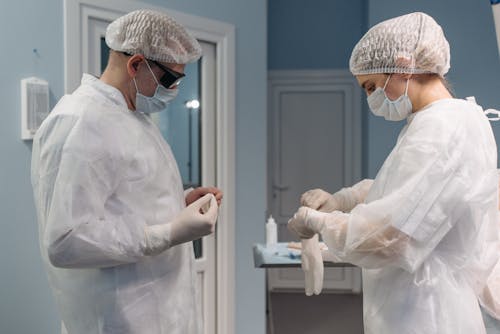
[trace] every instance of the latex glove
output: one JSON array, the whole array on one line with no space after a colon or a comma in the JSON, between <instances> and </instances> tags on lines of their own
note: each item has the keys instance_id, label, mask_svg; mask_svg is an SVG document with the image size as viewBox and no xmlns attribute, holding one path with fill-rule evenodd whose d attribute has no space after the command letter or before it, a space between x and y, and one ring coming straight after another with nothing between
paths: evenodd
<instances>
[{"instance_id":1,"label":"latex glove","mask_svg":"<svg viewBox=\"0 0 500 334\"><path fill-rule=\"evenodd\" d=\"M301 205L323 212L329 212L336 211L349 212L357 205L364 201L374 181L370 179L365 179L350 187L344 188L333 194L331 194L321 189L315 189L305 192L301 197Z\"/></svg>"},{"instance_id":2,"label":"latex glove","mask_svg":"<svg viewBox=\"0 0 500 334\"><path fill-rule=\"evenodd\" d=\"M287 228L292 232L296 234L302 239L309 239L313 237L316 233L320 233L324 223L321 215L326 214L304 206L299 208L292 218L288 222ZM316 219L316 217L320 217L322 219Z\"/></svg>"},{"instance_id":3,"label":"latex glove","mask_svg":"<svg viewBox=\"0 0 500 334\"><path fill-rule=\"evenodd\" d=\"M319 295L321 292L323 284L323 277L324 271L323 260L318 239L318 234L309 239L302 239L302 252L301 254L302 268L305 274L305 292L307 296L315 295Z\"/></svg>"},{"instance_id":4,"label":"latex glove","mask_svg":"<svg viewBox=\"0 0 500 334\"><path fill-rule=\"evenodd\" d=\"M302 206L306 206L313 209L324 212L329 212L339 210L340 203L329 193L321 189L313 189L304 193L301 197L300 202Z\"/></svg>"},{"instance_id":5,"label":"latex glove","mask_svg":"<svg viewBox=\"0 0 500 334\"><path fill-rule=\"evenodd\" d=\"M210 193L214 195L217 201L218 206L220 206L222 201L223 196L223 192L219 189L215 187L197 187L199 188L192 189L188 192L187 193L185 197L186 205L188 206L197 200L205 195Z\"/></svg>"},{"instance_id":6,"label":"latex glove","mask_svg":"<svg viewBox=\"0 0 500 334\"><path fill-rule=\"evenodd\" d=\"M146 235L146 240L145 255L151 255L158 254L171 247L183 243L198 239L214 232L218 213L218 208L217 201L214 195L209 193L191 204L183 210L169 223L149 226L147 226L145 231Z\"/></svg>"}]
</instances>

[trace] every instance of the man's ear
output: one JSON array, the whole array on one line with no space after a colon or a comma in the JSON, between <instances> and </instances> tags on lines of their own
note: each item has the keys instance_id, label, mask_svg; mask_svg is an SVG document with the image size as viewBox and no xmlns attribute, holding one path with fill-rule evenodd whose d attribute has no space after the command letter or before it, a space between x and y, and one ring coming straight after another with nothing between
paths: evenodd
<instances>
[{"instance_id":1,"label":"man's ear","mask_svg":"<svg viewBox=\"0 0 500 334\"><path fill-rule=\"evenodd\" d=\"M412 75L413 74L407 73L402 73L399 75L401 75L403 79L408 80Z\"/></svg>"},{"instance_id":2,"label":"man's ear","mask_svg":"<svg viewBox=\"0 0 500 334\"><path fill-rule=\"evenodd\" d=\"M127 62L127 71L129 75L131 78L135 78L136 75L141 63L145 60L144 56L140 54L136 54L136 55L131 56L129 60Z\"/></svg>"}]
</instances>

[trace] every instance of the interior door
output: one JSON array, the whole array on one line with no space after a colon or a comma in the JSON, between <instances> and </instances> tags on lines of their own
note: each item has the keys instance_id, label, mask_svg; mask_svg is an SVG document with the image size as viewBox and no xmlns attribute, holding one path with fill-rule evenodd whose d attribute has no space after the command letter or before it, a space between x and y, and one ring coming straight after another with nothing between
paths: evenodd
<instances>
[{"instance_id":1,"label":"interior door","mask_svg":"<svg viewBox=\"0 0 500 334\"><path fill-rule=\"evenodd\" d=\"M187 76L181 82L178 96L171 103L166 111L151 115L162 134L171 147L179 168L185 189L203 186L211 186L216 185L216 119L215 115L216 101L216 84L215 80L216 52L215 45L200 41L204 54L198 62L187 64L185 71ZM216 324L217 297L216 282L216 234L208 236L193 242L198 283L200 292L205 334L213 334L217 333ZM109 49L105 42L105 30L109 22L101 20L91 20L89 28L89 52L86 72L99 77L106 66L109 53Z\"/></svg>"},{"instance_id":2,"label":"interior door","mask_svg":"<svg viewBox=\"0 0 500 334\"><path fill-rule=\"evenodd\" d=\"M330 192L335 192L352 181L352 169L346 162L346 145L352 132L348 125L349 107L346 98L345 85L334 85L314 84L312 85L292 85L274 86L270 97L271 103L271 156L270 198L269 205L270 213L276 218L279 225L279 240L286 240L296 239L286 228L286 224L300 205L300 197L305 191L316 188L320 188Z\"/></svg>"},{"instance_id":3,"label":"interior door","mask_svg":"<svg viewBox=\"0 0 500 334\"><path fill-rule=\"evenodd\" d=\"M297 236L291 234L286 227L287 222L300 206L300 195L306 191L318 187L329 192L334 192L359 180L361 168L361 139L360 133L361 123L360 92L356 81L348 71L277 71L270 74L269 87L269 170L268 209L278 222L278 237L280 241L298 240ZM361 288L361 276L358 268L325 268L324 292L358 293ZM302 270L298 268L281 268L268 270L268 290L303 292L304 283Z\"/></svg>"}]
</instances>

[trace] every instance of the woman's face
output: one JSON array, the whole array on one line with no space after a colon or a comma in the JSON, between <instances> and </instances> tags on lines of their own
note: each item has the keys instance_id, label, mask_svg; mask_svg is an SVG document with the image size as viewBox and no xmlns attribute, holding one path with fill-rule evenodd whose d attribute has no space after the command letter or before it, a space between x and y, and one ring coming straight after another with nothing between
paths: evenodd
<instances>
[{"instance_id":1,"label":"woman's face","mask_svg":"<svg viewBox=\"0 0 500 334\"><path fill-rule=\"evenodd\" d=\"M385 84L385 93L387 97L391 100L395 100L404 94L409 76L408 74L390 74L373 74L361 75L355 76L359 84L364 90L367 95L368 96L375 91L379 87L383 89Z\"/></svg>"}]
</instances>

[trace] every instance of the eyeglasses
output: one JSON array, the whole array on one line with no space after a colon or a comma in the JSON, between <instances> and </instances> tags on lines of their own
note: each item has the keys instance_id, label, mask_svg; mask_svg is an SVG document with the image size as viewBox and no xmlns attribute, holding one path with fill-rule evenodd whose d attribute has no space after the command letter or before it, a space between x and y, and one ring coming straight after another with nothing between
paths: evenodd
<instances>
[{"instance_id":1,"label":"eyeglasses","mask_svg":"<svg viewBox=\"0 0 500 334\"><path fill-rule=\"evenodd\" d=\"M156 61L152 60L149 60L157 66L162 70L165 72L159 80L162 85L166 88L168 89L177 86L180 82L183 77L185 77L185 75L186 74L177 72L163 65Z\"/></svg>"},{"instance_id":2,"label":"eyeglasses","mask_svg":"<svg viewBox=\"0 0 500 334\"><path fill-rule=\"evenodd\" d=\"M146 61L150 61L160 68L160 69L164 71L164 73L160 79L160 83L166 88L168 89L177 86L185 75L184 73L180 73L166 67L166 66L162 65L158 62L153 60L148 60ZM129 57L133 55L132 54L127 52L121 52L124 54Z\"/></svg>"}]
</instances>

